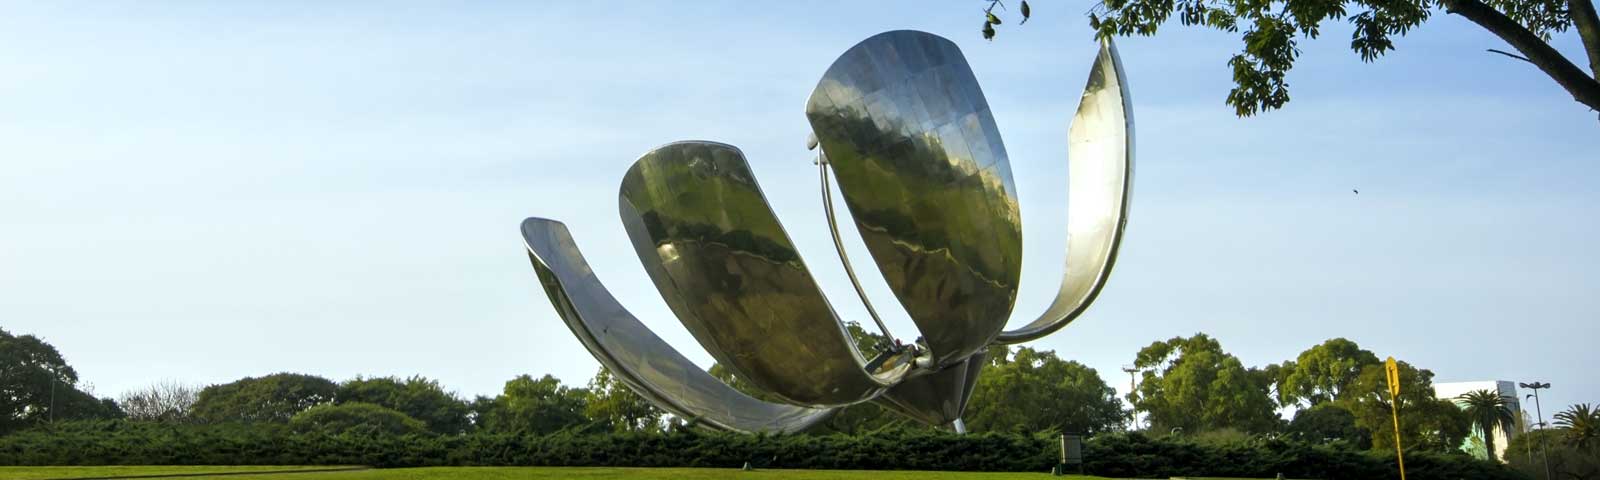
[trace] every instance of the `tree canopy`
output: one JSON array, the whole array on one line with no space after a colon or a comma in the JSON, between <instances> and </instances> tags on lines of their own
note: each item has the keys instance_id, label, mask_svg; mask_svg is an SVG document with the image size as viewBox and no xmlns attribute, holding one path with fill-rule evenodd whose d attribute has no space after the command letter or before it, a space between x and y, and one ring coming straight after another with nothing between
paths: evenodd
<instances>
[{"instance_id":1,"label":"tree canopy","mask_svg":"<svg viewBox=\"0 0 1600 480\"><path fill-rule=\"evenodd\" d=\"M1344 407L1333 403L1322 403L1309 408L1304 408L1297 411L1285 430L1285 434L1290 438L1311 443L1327 443L1340 442L1353 448L1364 450L1372 447L1372 432L1357 425L1354 414Z\"/></svg>"},{"instance_id":2,"label":"tree canopy","mask_svg":"<svg viewBox=\"0 0 1600 480\"><path fill-rule=\"evenodd\" d=\"M369 403L398 411L427 425L429 430L441 434L462 434L470 427L468 406L453 393L445 391L437 381L418 376L414 376L403 380L395 377L355 378L340 385L335 396L335 403Z\"/></svg>"},{"instance_id":3,"label":"tree canopy","mask_svg":"<svg viewBox=\"0 0 1600 480\"><path fill-rule=\"evenodd\" d=\"M1284 364L1285 375L1279 388L1280 401L1286 404L1299 404L1303 408L1342 399L1343 395L1365 367L1382 363L1374 353L1360 348L1355 342L1342 338L1334 338L1303 351L1295 360Z\"/></svg>"},{"instance_id":4,"label":"tree canopy","mask_svg":"<svg viewBox=\"0 0 1600 480\"><path fill-rule=\"evenodd\" d=\"M396 410L375 404L359 402L349 402L337 404L323 404L312 407L293 416L289 422L290 427L299 432L318 431L337 434L350 433L365 435L385 434L390 435L416 435L429 433L429 428L422 422Z\"/></svg>"},{"instance_id":5,"label":"tree canopy","mask_svg":"<svg viewBox=\"0 0 1600 480\"><path fill-rule=\"evenodd\" d=\"M339 388L335 383L325 378L311 375L288 373L280 373L261 377L247 377L230 383L208 386L201 390L193 407L194 416L199 420L207 422L288 422L294 415L314 406L333 401Z\"/></svg>"},{"instance_id":6,"label":"tree canopy","mask_svg":"<svg viewBox=\"0 0 1600 480\"><path fill-rule=\"evenodd\" d=\"M1587 403L1580 403L1554 415L1555 424L1563 428L1566 432L1563 440L1580 450L1600 453L1600 429L1600 409L1596 409Z\"/></svg>"},{"instance_id":7,"label":"tree canopy","mask_svg":"<svg viewBox=\"0 0 1600 480\"><path fill-rule=\"evenodd\" d=\"M989 364L981 373L965 413L967 424L976 431L1002 431L1035 432L1051 430L1087 434L1121 430L1129 418L1114 390L1103 381L1096 371L1075 361L1061 359L1052 351L1038 351L1025 346L1008 355L1006 346L990 350Z\"/></svg>"},{"instance_id":8,"label":"tree canopy","mask_svg":"<svg viewBox=\"0 0 1600 480\"><path fill-rule=\"evenodd\" d=\"M1130 397L1135 410L1147 413L1150 427L1158 431L1177 429L1190 433L1229 428L1251 433L1263 433L1277 429L1282 422L1269 395L1272 381L1264 371L1247 368L1234 356L1223 351L1219 342L1201 332L1187 338L1175 337L1166 341L1152 343L1138 352L1134 366L1141 371L1142 378L1137 390Z\"/></svg>"},{"instance_id":9,"label":"tree canopy","mask_svg":"<svg viewBox=\"0 0 1600 480\"><path fill-rule=\"evenodd\" d=\"M581 388L571 388L561 385L559 380L547 374L537 380L528 375L521 375L505 383L503 393L493 398L480 397L473 408L478 413L478 427L482 430L499 433L518 433L547 434L590 422L586 415L588 391Z\"/></svg>"},{"instance_id":10,"label":"tree canopy","mask_svg":"<svg viewBox=\"0 0 1600 480\"><path fill-rule=\"evenodd\" d=\"M603 366L588 385L585 400L585 415L591 419L616 431L649 431L662 429L665 412L655 406L634 392L618 379Z\"/></svg>"},{"instance_id":11,"label":"tree canopy","mask_svg":"<svg viewBox=\"0 0 1600 480\"><path fill-rule=\"evenodd\" d=\"M1516 420L1507 400L1496 391L1486 390L1475 390L1461 395L1454 400L1463 410L1469 420L1472 429L1480 433L1485 449L1485 456L1490 459L1496 458L1495 432L1503 432L1507 439L1512 435Z\"/></svg>"},{"instance_id":12,"label":"tree canopy","mask_svg":"<svg viewBox=\"0 0 1600 480\"><path fill-rule=\"evenodd\" d=\"M111 399L100 399L77 389L78 376L55 347L32 335L16 336L0 328L0 434L42 421L121 417L122 412Z\"/></svg>"},{"instance_id":13,"label":"tree canopy","mask_svg":"<svg viewBox=\"0 0 1600 480\"><path fill-rule=\"evenodd\" d=\"M1591 480L1600 479L1600 453L1593 449L1581 448L1564 440L1570 435L1570 430L1563 428L1549 428L1530 431L1511 439L1506 450L1506 460L1514 469L1522 471L1530 479L1546 479L1546 457L1551 478L1563 480Z\"/></svg>"},{"instance_id":14,"label":"tree canopy","mask_svg":"<svg viewBox=\"0 0 1600 480\"><path fill-rule=\"evenodd\" d=\"M1470 425L1467 415L1450 400L1436 398L1431 381L1434 375L1430 370L1416 368L1401 360L1398 364L1400 389L1399 401L1400 430L1403 446L1408 450L1447 452L1456 450L1468 436ZM1345 398L1337 403L1354 414L1357 425L1373 433L1373 450L1390 451L1395 449L1386 368L1381 364L1367 365L1351 384Z\"/></svg>"},{"instance_id":15,"label":"tree canopy","mask_svg":"<svg viewBox=\"0 0 1600 480\"><path fill-rule=\"evenodd\" d=\"M1181 25L1203 27L1241 35L1242 49L1228 60L1235 85L1225 99L1240 117L1280 108L1290 100L1288 74L1301 53L1299 41L1318 38L1325 28L1343 20L1350 24L1350 48L1364 61L1371 62L1397 47L1395 41L1439 13L1456 14L1500 38L1517 53L1490 50L1536 67L1581 104L1600 111L1600 21L1592 0L1288 0L1276 2L1253 0L1103 0L1088 10L1087 21L1099 37L1140 35L1152 36L1174 16ZM1551 38L1570 29L1578 32L1587 62L1587 72L1550 45ZM991 39L1002 20L993 14L997 0L991 0L984 12L983 37ZM1021 12L1025 20L1031 12L1025 5Z\"/></svg>"}]
</instances>

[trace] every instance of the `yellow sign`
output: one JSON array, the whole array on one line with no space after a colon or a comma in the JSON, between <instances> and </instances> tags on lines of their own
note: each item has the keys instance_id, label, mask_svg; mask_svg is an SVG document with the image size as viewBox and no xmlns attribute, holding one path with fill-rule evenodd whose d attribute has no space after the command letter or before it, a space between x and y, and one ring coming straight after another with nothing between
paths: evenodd
<instances>
[{"instance_id":1,"label":"yellow sign","mask_svg":"<svg viewBox=\"0 0 1600 480\"><path fill-rule=\"evenodd\" d=\"M1395 360L1392 356L1387 358L1386 363L1387 382L1392 398L1398 396L1400 392L1398 367Z\"/></svg>"},{"instance_id":2,"label":"yellow sign","mask_svg":"<svg viewBox=\"0 0 1600 480\"><path fill-rule=\"evenodd\" d=\"M1401 438L1398 417L1398 402L1397 397L1399 393L1399 376L1398 367L1395 360L1392 356L1387 358L1385 363L1388 387L1391 394L1391 408L1393 417L1393 421L1398 464L1400 472L1401 480L1405 480L1405 473L1403 459L1403 451L1401 447Z\"/></svg>"}]
</instances>

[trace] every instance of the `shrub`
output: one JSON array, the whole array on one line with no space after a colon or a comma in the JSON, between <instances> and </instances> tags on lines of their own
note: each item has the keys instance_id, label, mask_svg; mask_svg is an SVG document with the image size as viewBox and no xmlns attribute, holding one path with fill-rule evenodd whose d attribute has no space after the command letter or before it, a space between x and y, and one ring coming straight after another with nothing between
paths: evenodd
<instances>
[{"instance_id":1,"label":"shrub","mask_svg":"<svg viewBox=\"0 0 1600 480\"><path fill-rule=\"evenodd\" d=\"M1004 433L954 434L923 429L882 431L859 435L747 435L686 430L664 433L593 433L570 430L549 435L479 434L440 436L401 434L329 428L296 429L294 425L266 424L177 425L118 421L61 423L0 438L0 465L199 464L366 465L381 467L438 466L556 466L737 467L748 461L761 468L1010 471L1047 471L1056 463L1058 444L1055 436ZM1183 440L1154 440L1135 434L1101 434L1085 442L1086 473L1112 477L1152 477L1201 476L1271 478L1279 473L1296 478L1355 479L1394 478L1397 472L1392 456L1330 446L1271 439L1251 439L1222 444L1204 444ZM1409 480L1516 480L1529 478L1503 466L1462 455L1414 454L1406 456Z\"/></svg>"},{"instance_id":2,"label":"shrub","mask_svg":"<svg viewBox=\"0 0 1600 480\"><path fill-rule=\"evenodd\" d=\"M192 407L192 415L203 422L218 423L241 422L247 423L286 422L296 414L314 406L332 401L338 386L331 381L317 376L287 373L279 373L258 378L249 377L225 384L207 386L200 391Z\"/></svg>"},{"instance_id":3,"label":"shrub","mask_svg":"<svg viewBox=\"0 0 1600 480\"><path fill-rule=\"evenodd\" d=\"M468 405L442 387L437 381L418 376L403 379L388 377L366 378L358 377L340 384L334 398L336 404L359 403L368 403L392 409L423 422L430 431L441 434L457 434L465 432L470 426L468 418Z\"/></svg>"},{"instance_id":4,"label":"shrub","mask_svg":"<svg viewBox=\"0 0 1600 480\"><path fill-rule=\"evenodd\" d=\"M332 434L351 433L365 435L418 435L430 433L427 426L422 422L396 410L369 403L352 402L340 404L325 404L310 408L292 417L289 423L293 431L299 433L315 432Z\"/></svg>"}]
</instances>

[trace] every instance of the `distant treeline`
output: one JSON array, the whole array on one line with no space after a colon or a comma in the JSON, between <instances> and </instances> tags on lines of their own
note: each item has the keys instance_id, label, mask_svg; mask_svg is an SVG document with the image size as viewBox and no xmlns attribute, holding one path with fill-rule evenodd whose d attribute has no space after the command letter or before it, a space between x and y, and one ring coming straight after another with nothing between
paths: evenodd
<instances>
[{"instance_id":1,"label":"distant treeline","mask_svg":"<svg viewBox=\"0 0 1600 480\"><path fill-rule=\"evenodd\" d=\"M12 445L45 445L53 435L82 430L54 429L50 423L108 419L118 432L172 431L176 434L243 438L241 448L255 444L254 435L291 442L373 437L397 446L376 448L387 455L407 455L433 448L462 455L483 455L474 445L544 445L543 437L582 438L655 439L649 435L684 430L677 420L651 405L602 368L585 386L565 386L555 377L523 375L508 381L499 395L464 399L427 377L359 377L339 382L313 375L282 373L201 387L166 381L110 399L77 390L77 374L52 346L31 335L14 336L0 329L0 436ZM1011 434L1009 442L1043 432L1075 432L1095 438L1096 445L1124 445L1103 435L1138 430L1163 445L1234 445L1252 450L1266 444L1324 448L1348 453L1328 460L1392 456L1394 441L1384 369L1376 354L1340 337L1309 348L1294 359L1261 367L1246 367L1209 335L1197 334L1152 343L1135 354L1137 389L1124 396L1134 406L1130 412L1096 370L1044 350L993 348L964 417L971 431ZM1457 399L1436 399L1431 383L1433 372L1399 362L1401 435L1408 456L1428 454L1485 458L1494 445L1466 441L1470 433L1510 428L1520 422L1496 394L1480 392ZM933 430L868 403L852 406L803 436L858 435L866 441L882 434L943 439ZM1556 415L1552 456L1600 459L1600 413L1582 403ZM848 324L863 353L879 350L889 342ZM710 373L753 395L764 396L718 364ZM485 461L510 464L571 463L569 457L533 456L531 460ZM1571 461L1574 478L1600 471L1595 461ZM850 441L836 440L762 440L810 445ZM289 452L287 458L320 459L324 453ZM1518 468L1527 467L1530 455L1508 456ZM355 463L414 464L421 460L384 460ZM1296 411L1292 419L1281 418L1277 412L1287 406ZM990 461L960 460L957 464L990 465Z\"/></svg>"}]
</instances>

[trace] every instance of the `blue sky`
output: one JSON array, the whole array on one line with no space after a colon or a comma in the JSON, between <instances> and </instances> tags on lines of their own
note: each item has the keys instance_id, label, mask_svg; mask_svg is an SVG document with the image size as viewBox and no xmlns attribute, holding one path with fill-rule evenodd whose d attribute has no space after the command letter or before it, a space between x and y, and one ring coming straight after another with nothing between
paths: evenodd
<instances>
[{"instance_id":1,"label":"blue sky","mask_svg":"<svg viewBox=\"0 0 1600 480\"><path fill-rule=\"evenodd\" d=\"M598 366L560 322L526 264L516 226L527 215L565 220L599 274L625 305L693 359L710 361L662 303L628 244L616 212L616 189L628 164L654 146L681 139L713 139L742 147L780 217L843 317L867 320L831 251L806 138L803 102L832 59L859 40L885 30L913 28L945 36L959 43L985 89L1009 151L1022 198L1026 264L1014 325L1032 318L1054 295L1064 243L1066 128L1095 50L1079 4L1038 3L1027 26L1006 25L994 43L980 39L978 2L898 2L634 2L533 4L37 2L0 7L0 329L39 335L60 349L101 396L166 379L203 384L288 370L330 376L423 374L465 395L492 394L514 375L548 373L581 385ZM1086 363L1125 391L1121 367L1151 341L1206 331L1250 366L1279 362L1336 335L1432 370L1439 380L1549 380L1546 413L1573 402L1600 402L1600 375L1594 375L1600 256L1594 249L1600 122L1531 66L1483 50L1505 46L1460 18L1440 14L1377 63L1365 64L1347 49L1348 25L1333 25L1305 50L1290 79L1294 100L1285 111L1239 120L1224 103L1237 36L1172 26L1159 37L1119 40L1135 103L1139 157L1128 238L1110 285L1089 313L1061 332L1031 345ZM852 231L845 232L867 287L895 332L914 332ZM1555 44L1576 55L1576 35L1565 34Z\"/></svg>"}]
</instances>

